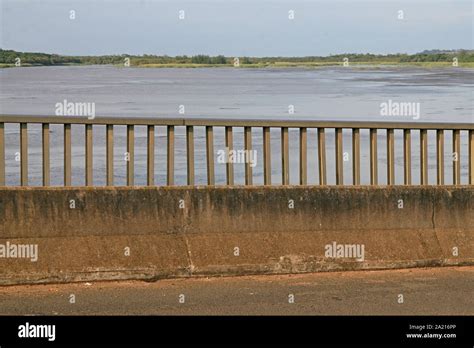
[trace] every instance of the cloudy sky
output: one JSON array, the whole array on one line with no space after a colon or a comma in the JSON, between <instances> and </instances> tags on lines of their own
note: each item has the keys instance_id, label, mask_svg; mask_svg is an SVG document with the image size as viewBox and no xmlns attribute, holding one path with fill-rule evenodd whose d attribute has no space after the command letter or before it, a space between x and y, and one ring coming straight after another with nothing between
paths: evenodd
<instances>
[{"instance_id":1,"label":"cloudy sky","mask_svg":"<svg viewBox=\"0 0 474 348\"><path fill-rule=\"evenodd\" d=\"M428 49L473 49L473 0L372 0L368 1L350 0L196 0L190 1L164 0L1 0L1 21L0 47L6 49L76 55L126 54L189 55L201 54L235 56L292 56L325 55L341 53L413 53ZM294 12L294 19L288 18Z\"/></svg>"}]
</instances>

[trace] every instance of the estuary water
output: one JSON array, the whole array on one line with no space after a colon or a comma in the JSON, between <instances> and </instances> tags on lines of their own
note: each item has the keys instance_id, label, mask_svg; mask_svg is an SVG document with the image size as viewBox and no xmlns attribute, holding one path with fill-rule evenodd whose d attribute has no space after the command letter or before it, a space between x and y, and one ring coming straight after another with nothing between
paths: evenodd
<instances>
[{"instance_id":1,"label":"estuary water","mask_svg":"<svg viewBox=\"0 0 474 348\"><path fill-rule=\"evenodd\" d=\"M422 122L453 122L474 123L474 70L459 68L428 69L420 68L382 67L270 68L261 69L207 68L192 69L182 68L122 68L110 66L76 66L72 67L36 67L0 69L0 114L55 115L57 103L70 102L94 103L96 116L145 117L190 117L336 120ZM6 137L7 185L19 184L19 125L6 124ZM28 129L29 141L29 177L31 185L41 185L41 126L32 124ZM62 185L63 147L63 127L51 125L51 184ZM73 185L84 185L84 127L72 125ZM97 125L94 129L94 184L105 185L105 127ZM146 184L146 127L136 127L135 160L135 182L139 185ZM115 185L125 185L125 127L117 126L115 130ZM166 135L164 127L156 127L156 140L155 180L158 185L166 183ZM203 128L197 127L195 131L196 182L202 185L206 182L205 136ZM175 182L183 185L186 181L185 135L183 127L177 127L176 147ZM308 130L308 183L317 183L317 142L315 130ZM299 182L298 130L293 128L290 132L290 183ZM281 183L280 134L278 129L272 129L272 181ZM262 143L261 128L255 128L253 134L254 148L257 152L257 164L253 171L255 184L262 183ZM361 183L368 183L368 131L361 130ZM409 103L418 107L418 113L406 115L382 113L383 104ZM347 154L344 164L344 183L351 184L351 131L344 131L344 150ZM328 183L334 183L334 130L327 130ZM386 177L385 131L379 131L379 180L383 184ZM403 182L403 161L401 131L396 131L396 182ZM419 134L415 130L412 137L413 165L413 180L416 184L419 177ZM429 169L430 183L434 183L436 166L434 132L429 131ZM467 181L467 133L462 131L461 158L463 182ZM451 180L451 133L446 131L446 181ZM215 152L224 149L224 129L216 128L215 133ZM243 149L243 128L235 128L234 145L235 149ZM225 183L225 164L216 163L216 183ZM244 164L235 164L236 184L243 183Z\"/></svg>"}]
</instances>

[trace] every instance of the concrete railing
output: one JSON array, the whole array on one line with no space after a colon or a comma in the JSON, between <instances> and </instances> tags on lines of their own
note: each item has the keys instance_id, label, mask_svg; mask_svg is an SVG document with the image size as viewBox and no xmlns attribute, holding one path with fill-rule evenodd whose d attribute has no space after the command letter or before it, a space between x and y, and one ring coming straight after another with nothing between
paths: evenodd
<instances>
[{"instance_id":1,"label":"concrete railing","mask_svg":"<svg viewBox=\"0 0 474 348\"><path fill-rule=\"evenodd\" d=\"M295 273L337 270L380 269L474 264L474 188L470 186L446 186L338 187L332 186L202 187L12 187L0 188L0 284L80 281L104 279L151 279L194 276Z\"/></svg>"},{"instance_id":2,"label":"concrete railing","mask_svg":"<svg viewBox=\"0 0 474 348\"><path fill-rule=\"evenodd\" d=\"M317 154L319 185L327 185L327 162L326 135L329 129L334 129L335 135L335 183L341 186L344 182L343 157L343 130L347 129L351 131L352 145L352 185L361 185L361 144L360 139L361 129L369 130L370 170L370 185L378 185L378 132L386 132L386 184L395 185L395 130L403 131L403 185L412 185L412 130L418 130L420 134L420 185L428 185L428 132L436 132L436 182L439 186L445 184L445 131L452 132L452 149L447 161L452 161L452 184L461 185L462 152L467 152L467 184L474 185L474 124L447 123L351 122L294 120L289 121L265 120L177 119L145 118L120 118L106 117L90 119L79 117L4 116L0 116L0 186L5 186L5 143L4 124L12 123L19 124L20 150L20 185L28 186L28 124L42 124L42 178L43 186L50 186L50 124L62 124L64 128L64 186L71 186L72 161L71 148L71 125L85 125L85 186L93 186L93 126L106 125L106 186L114 186L114 125L123 125L127 127L126 149L128 156L126 167L126 184L130 186L134 185L135 126L147 126L147 170L146 174L148 186L155 185L155 126L166 126L167 142L167 161L166 165L167 185L175 185L175 127L186 127L186 168L188 185L195 185L195 162L194 131L196 127L205 127L207 184L215 186L214 139L214 127L225 127L225 147L231 151L234 147L233 128L244 127L244 148L242 152L246 158L245 169L245 185L254 185L252 167L247 155L252 149L252 129L262 128L263 176L263 184L272 185L272 164L270 128L278 128L281 132L281 184L286 185L290 184L290 154L289 129L294 128L299 129L299 184L304 185L308 183L308 129L317 129L318 156ZM234 185L234 168L232 160L226 162L226 185ZM461 139L464 133L467 138L467 148L461 150Z\"/></svg>"}]
</instances>

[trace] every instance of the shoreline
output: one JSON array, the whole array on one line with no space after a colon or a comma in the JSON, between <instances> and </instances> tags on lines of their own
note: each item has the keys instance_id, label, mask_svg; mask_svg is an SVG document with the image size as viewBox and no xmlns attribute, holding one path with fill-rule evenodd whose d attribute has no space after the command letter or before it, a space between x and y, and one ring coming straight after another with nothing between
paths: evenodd
<instances>
[{"instance_id":1,"label":"shoreline","mask_svg":"<svg viewBox=\"0 0 474 348\"><path fill-rule=\"evenodd\" d=\"M230 68L234 69L238 68L253 69L281 68L285 69L294 68L300 68L315 69L327 67L344 67L343 62L334 62L316 63L312 62L304 63L282 62L253 64L241 64L237 67L230 64L203 64L181 63L149 64L130 65L129 67L136 68L185 68L189 69L210 68ZM371 62L353 62L345 67L352 68L382 68L386 67L395 68L411 68L416 67L421 68L457 68L474 69L474 62L469 62L459 63L459 66L454 67L451 62L408 62L404 63L392 62L381 62L377 63ZM82 66L105 66L124 67L123 65L109 64L57 64L53 65L35 64L23 64L20 68L33 67L59 67ZM13 68L19 68L14 64L10 64L0 63L0 69Z\"/></svg>"}]
</instances>

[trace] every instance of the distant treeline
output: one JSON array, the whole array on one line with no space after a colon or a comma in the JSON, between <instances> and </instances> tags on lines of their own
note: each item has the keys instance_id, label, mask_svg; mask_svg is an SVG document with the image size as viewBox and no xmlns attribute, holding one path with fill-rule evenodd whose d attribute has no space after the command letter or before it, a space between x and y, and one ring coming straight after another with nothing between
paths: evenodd
<instances>
[{"instance_id":1,"label":"distant treeline","mask_svg":"<svg viewBox=\"0 0 474 348\"><path fill-rule=\"evenodd\" d=\"M95 56L67 56L52 54L24 52L18 52L11 50L6 50L0 49L0 64L15 64L20 58L21 64L34 65L61 65L80 64L84 65L105 64L124 64L128 58L131 65L162 64L233 64L235 57L199 55L193 56L180 56L172 57L168 56L144 55L117 55ZM324 57L317 56L297 57L239 57L240 64L260 64L284 62L295 63L341 62L346 58L351 62L386 62L393 63L416 62L452 62L455 57L461 62L474 62L474 50L445 51L441 52L435 50L432 54L428 51L411 55L405 54L373 55L375 54L344 54L332 55Z\"/></svg>"}]
</instances>

